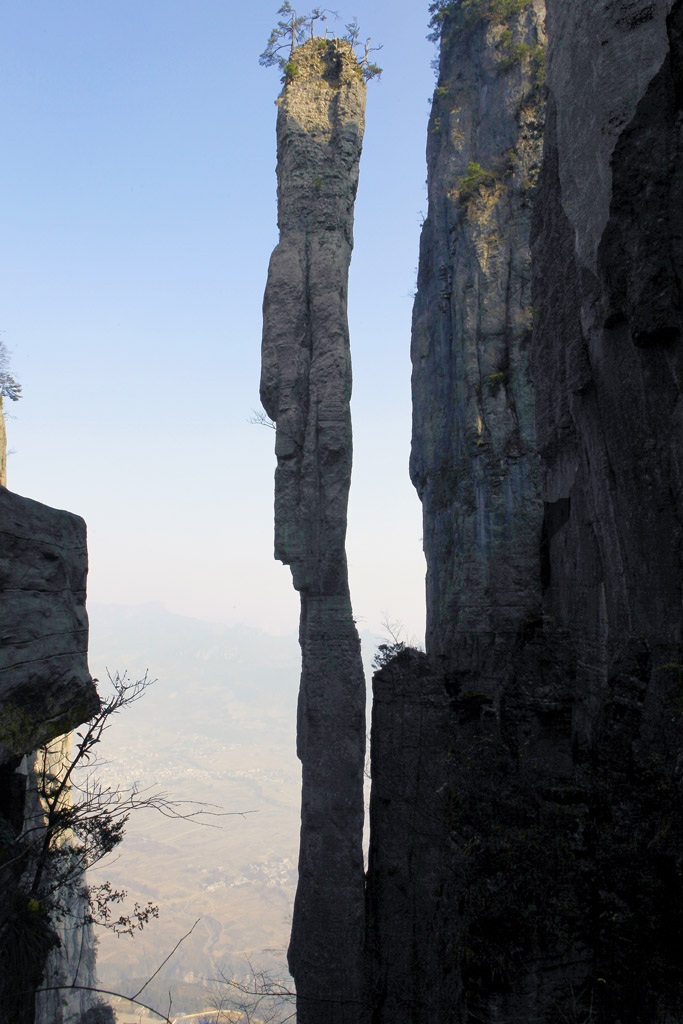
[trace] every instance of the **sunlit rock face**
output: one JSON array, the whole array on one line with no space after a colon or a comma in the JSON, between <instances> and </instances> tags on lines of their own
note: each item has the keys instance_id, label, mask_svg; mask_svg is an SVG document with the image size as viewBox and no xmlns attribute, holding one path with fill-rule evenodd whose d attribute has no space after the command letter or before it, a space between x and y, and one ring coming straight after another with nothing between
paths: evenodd
<instances>
[{"instance_id":1,"label":"sunlit rock face","mask_svg":"<svg viewBox=\"0 0 683 1024\"><path fill-rule=\"evenodd\" d=\"M261 400L269 416L276 421L275 557L288 564L301 599L300 635L302 670L298 712L297 747L303 771L299 877L289 954L290 969L297 983L299 1024L363 1021L365 1000L362 954L364 927L364 884L362 846L365 689L359 641L352 616L345 551L345 541L352 454L350 410L351 372L347 318L347 280L352 247L353 210L364 126L365 85L350 44L313 38L294 52L287 81L278 102L278 218L281 240L271 256L263 310Z\"/></svg>"}]
</instances>

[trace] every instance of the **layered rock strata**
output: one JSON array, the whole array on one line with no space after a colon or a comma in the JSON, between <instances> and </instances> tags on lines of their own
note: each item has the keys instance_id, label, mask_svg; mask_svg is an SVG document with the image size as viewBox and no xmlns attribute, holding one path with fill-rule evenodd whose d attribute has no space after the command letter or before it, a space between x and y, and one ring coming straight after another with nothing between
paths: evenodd
<instances>
[{"instance_id":1,"label":"layered rock strata","mask_svg":"<svg viewBox=\"0 0 683 1024\"><path fill-rule=\"evenodd\" d=\"M271 257L263 309L261 400L268 415L276 422L275 557L291 567L294 586L301 594L300 638L302 669L298 711L297 748L302 764L302 800L299 875L289 953L290 969L296 981L299 1024L344 1024L363 1020L365 998L362 953L364 925L364 881L362 848L365 688L359 641L352 616L345 552L346 519L352 455L350 410L351 372L347 318L347 279L353 241L353 214L364 125L365 85L350 43L314 38L293 52L287 68L287 80L278 101L278 220L281 238Z\"/></svg>"}]
</instances>

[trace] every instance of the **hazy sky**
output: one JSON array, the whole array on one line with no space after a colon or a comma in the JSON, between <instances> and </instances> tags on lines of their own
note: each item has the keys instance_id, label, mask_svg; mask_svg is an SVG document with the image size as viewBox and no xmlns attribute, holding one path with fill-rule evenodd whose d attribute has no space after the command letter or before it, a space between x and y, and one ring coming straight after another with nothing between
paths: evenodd
<instances>
[{"instance_id":1,"label":"hazy sky","mask_svg":"<svg viewBox=\"0 0 683 1024\"><path fill-rule=\"evenodd\" d=\"M3 146L0 328L25 397L10 408L8 482L12 490L82 515L88 523L91 601L133 604L161 600L171 612L287 633L297 628L298 602L288 570L272 559L273 432L247 422L258 401L262 296L270 253L276 242L275 118L280 72L259 67L258 56L277 17L278 0L5 0L0 16ZM385 610L419 640L424 630L424 565L420 506L407 474L410 440L410 323L421 213L426 212L425 149L434 46L426 41L428 0L352 0L336 27L357 14L363 35L382 43L383 79L368 86L367 122L358 196L349 308L353 365L354 472L349 513L348 552L354 610L363 628L378 629Z\"/></svg>"}]
</instances>

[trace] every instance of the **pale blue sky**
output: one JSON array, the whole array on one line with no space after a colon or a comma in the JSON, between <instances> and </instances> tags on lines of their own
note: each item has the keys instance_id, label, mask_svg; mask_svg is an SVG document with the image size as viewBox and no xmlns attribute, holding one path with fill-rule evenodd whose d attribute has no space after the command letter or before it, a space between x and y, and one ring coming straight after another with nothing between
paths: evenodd
<instances>
[{"instance_id":1,"label":"pale blue sky","mask_svg":"<svg viewBox=\"0 0 683 1024\"><path fill-rule=\"evenodd\" d=\"M10 409L8 483L12 490L81 514L88 522L90 561L89 594L92 601L133 604L161 600L172 612L228 623L243 622L275 633L296 630L299 607L288 570L272 559L273 433L246 422L258 402L262 295L270 253L277 240L275 196L275 99L280 89L279 72L257 65L280 2L209 0L5 0L0 17L3 146L1 200L0 328L25 397ZM382 42L382 81L370 83L350 285L355 462L349 518L348 549L354 610L364 628L378 629L385 610L419 640L424 630L424 567L420 505L407 476L410 436L410 323L421 214L426 211L425 150L434 47L426 41L428 1L352 0L337 26L357 14L363 35Z\"/></svg>"}]
</instances>

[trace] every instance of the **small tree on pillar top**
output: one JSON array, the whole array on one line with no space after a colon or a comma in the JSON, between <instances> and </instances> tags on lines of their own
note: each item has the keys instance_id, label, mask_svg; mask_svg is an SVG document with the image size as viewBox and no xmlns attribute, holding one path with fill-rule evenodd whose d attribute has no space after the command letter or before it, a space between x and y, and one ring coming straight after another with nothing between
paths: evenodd
<instances>
[{"instance_id":1,"label":"small tree on pillar top","mask_svg":"<svg viewBox=\"0 0 683 1024\"><path fill-rule=\"evenodd\" d=\"M263 66L278 66L286 75L291 68L291 57L296 48L315 35L315 22L327 22L329 14L337 18L336 12L316 6L309 14L299 15L288 0L278 8L278 14L282 16L271 32L265 49L259 57L259 63ZM356 55L358 67L366 82L381 75L382 69L368 58L370 53L380 50L381 46L370 48L370 37L362 44L360 40L360 30L356 17L353 21L345 26L346 31L342 38L351 44L355 53L357 45L364 48L363 56Z\"/></svg>"}]
</instances>

